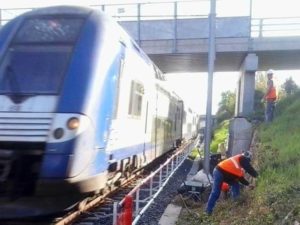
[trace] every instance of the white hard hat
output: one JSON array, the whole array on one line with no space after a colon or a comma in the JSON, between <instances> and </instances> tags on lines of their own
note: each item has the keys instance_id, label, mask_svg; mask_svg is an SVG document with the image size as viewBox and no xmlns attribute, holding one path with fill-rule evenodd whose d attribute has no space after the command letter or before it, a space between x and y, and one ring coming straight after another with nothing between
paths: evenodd
<instances>
[{"instance_id":1,"label":"white hard hat","mask_svg":"<svg viewBox=\"0 0 300 225\"><path fill-rule=\"evenodd\" d=\"M267 74L274 74L274 70L270 69L267 71Z\"/></svg>"}]
</instances>

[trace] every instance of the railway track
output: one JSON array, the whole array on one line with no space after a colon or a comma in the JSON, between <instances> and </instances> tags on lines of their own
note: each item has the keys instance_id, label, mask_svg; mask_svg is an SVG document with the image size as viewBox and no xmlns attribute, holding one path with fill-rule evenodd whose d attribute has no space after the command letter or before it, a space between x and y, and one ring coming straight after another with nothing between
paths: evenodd
<instances>
[{"instance_id":1,"label":"railway track","mask_svg":"<svg viewBox=\"0 0 300 225\"><path fill-rule=\"evenodd\" d=\"M166 155L132 176L125 180L121 181L118 187L113 188L107 193L87 198L82 201L75 206L67 214L53 215L46 217L36 218L24 220L17 220L1 221L1 225L36 225L34 224L43 225L67 225L71 224L76 225L92 225L96 224L107 225L111 225L115 224L121 209L125 196L130 195L135 199L134 201L137 205L133 208L137 211L133 212L138 218L143 210L143 209L159 191L163 188L164 182L166 182L180 163L185 158L192 147L192 142L187 142L170 154Z\"/></svg>"}]
</instances>

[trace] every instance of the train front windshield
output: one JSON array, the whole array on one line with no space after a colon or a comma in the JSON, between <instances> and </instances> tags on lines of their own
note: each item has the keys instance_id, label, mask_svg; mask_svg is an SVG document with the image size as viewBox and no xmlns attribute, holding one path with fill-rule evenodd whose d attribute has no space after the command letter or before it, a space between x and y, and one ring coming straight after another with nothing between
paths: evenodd
<instances>
[{"instance_id":1,"label":"train front windshield","mask_svg":"<svg viewBox=\"0 0 300 225\"><path fill-rule=\"evenodd\" d=\"M78 37L83 21L81 18L62 18L58 19L48 18L32 18L25 21L18 31L1 62L0 69L0 94L6 94L11 95L15 94L19 95L42 94L58 94L66 72L74 45Z\"/></svg>"}]
</instances>

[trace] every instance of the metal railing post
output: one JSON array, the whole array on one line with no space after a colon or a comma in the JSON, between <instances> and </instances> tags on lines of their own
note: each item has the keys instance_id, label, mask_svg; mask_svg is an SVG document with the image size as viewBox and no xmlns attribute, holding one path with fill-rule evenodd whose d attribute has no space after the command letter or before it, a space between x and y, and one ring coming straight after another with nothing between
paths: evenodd
<instances>
[{"instance_id":1,"label":"metal railing post","mask_svg":"<svg viewBox=\"0 0 300 225\"><path fill-rule=\"evenodd\" d=\"M117 225L117 220L118 212L117 208L118 206L118 202L114 202L113 207L113 225Z\"/></svg>"},{"instance_id":2,"label":"metal railing post","mask_svg":"<svg viewBox=\"0 0 300 225\"><path fill-rule=\"evenodd\" d=\"M135 213L134 211L135 216L137 216L139 211L139 201L140 189L138 189L136 193L136 202Z\"/></svg>"},{"instance_id":3,"label":"metal railing post","mask_svg":"<svg viewBox=\"0 0 300 225\"><path fill-rule=\"evenodd\" d=\"M162 173L163 167L160 171L159 178L159 187L163 186L162 185Z\"/></svg>"},{"instance_id":4,"label":"metal railing post","mask_svg":"<svg viewBox=\"0 0 300 225\"><path fill-rule=\"evenodd\" d=\"M169 173L169 164L167 164L166 169L166 177L168 177Z\"/></svg>"},{"instance_id":5,"label":"metal railing post","mask_svg":"<svg viewBox=\"0 0 300 225\"><path fill-rule=\"evenodd\" d=\"M149 194L152 198L153 192L153 175L150 180L150 187Z\"/></svg>"},{"instance_id":6,"label":"metal railing post","mask_svg":"<svg viewBox=\"0 0 300 225\"><path fill-rule=\"evenodd\" d=\"M263 19L259 19L259 38L263 37Z\"/></svg>"}]
</instances>

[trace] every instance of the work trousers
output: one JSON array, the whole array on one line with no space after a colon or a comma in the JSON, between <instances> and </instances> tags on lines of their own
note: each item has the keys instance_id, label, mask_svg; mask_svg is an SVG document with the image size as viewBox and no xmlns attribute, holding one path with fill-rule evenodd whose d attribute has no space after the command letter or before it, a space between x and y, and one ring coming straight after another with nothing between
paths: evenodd
<instances>
[{"instance_id":1,"label":"work trousers","mask_svg":"<svg viewBox=\"0 0 300 225\"><path fill-rule=\"evenodd\" d=\"M275 106L275 102L273 101L268 101L266 102L265 117L265 121L268 122L272 122L274 117Z\"/></svg>"},{"instance_id":2,"label":"work trousers","mask_svg":"<svg viewBox=\"0 0 300 225\"><path fill-rule=\"evenodd\" d=\"M207 204L206 208L206 212L207 214L211 214L216 203L220 195L221 191L222 184L224 180L224 177L221 171L217 168L216 167L213 171L213 178L214 180L212 188ZM240 187L238 182L232 182L234 183L230 183L232 197L235 199L239 196L240 191Z\"/></svg>"}]
</instances>

